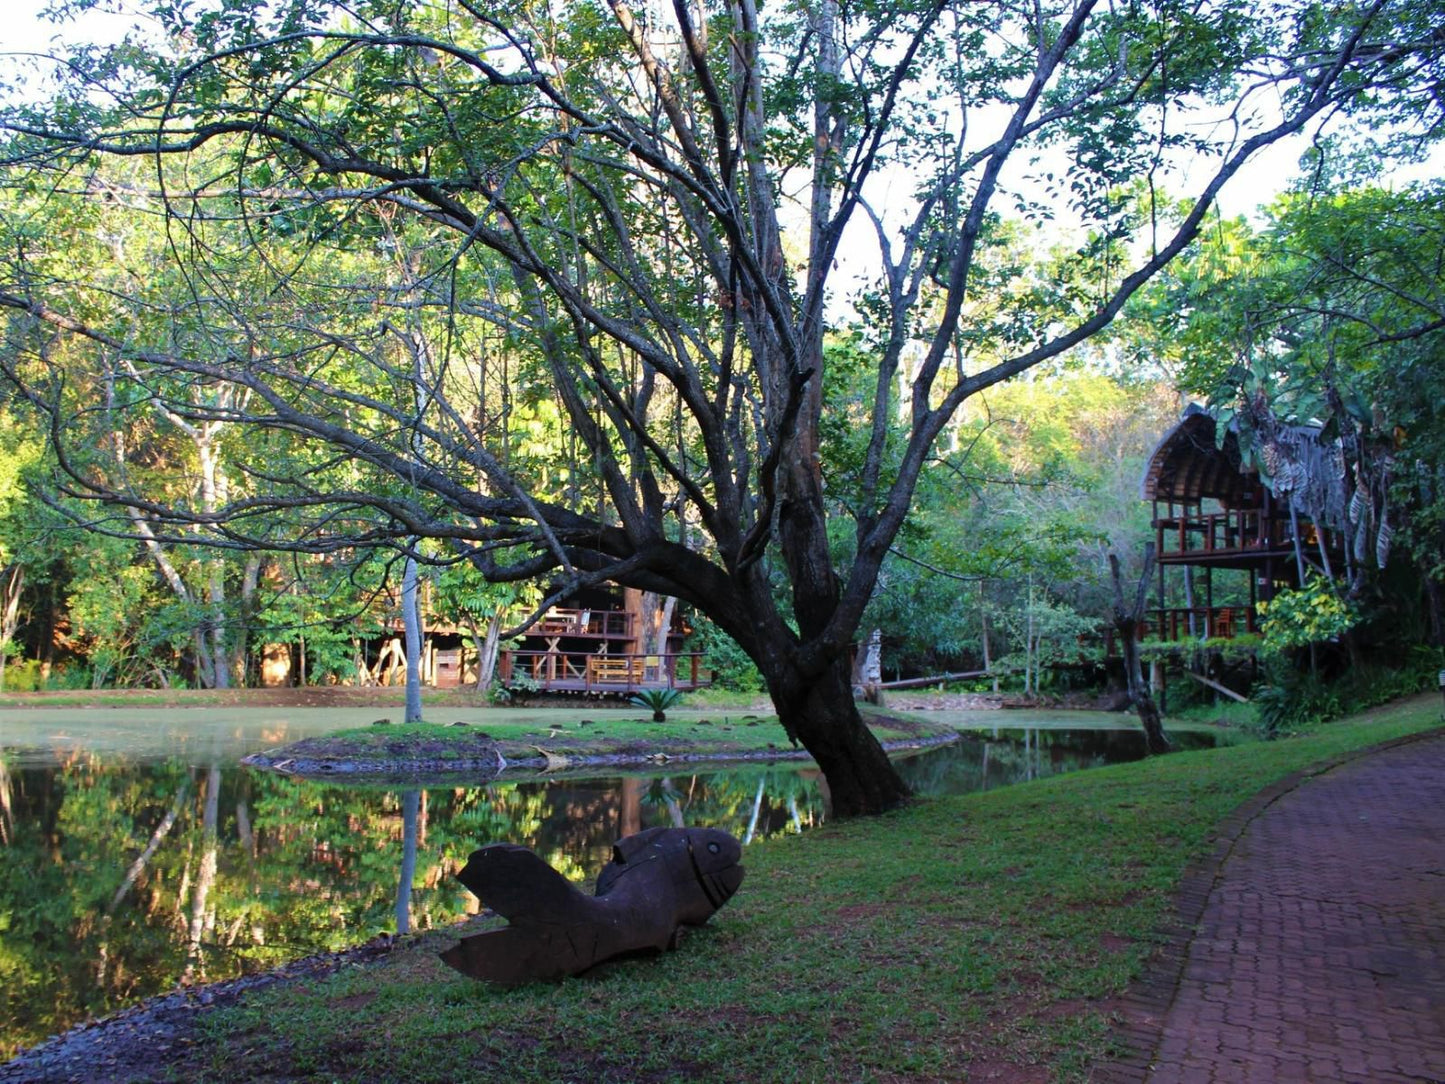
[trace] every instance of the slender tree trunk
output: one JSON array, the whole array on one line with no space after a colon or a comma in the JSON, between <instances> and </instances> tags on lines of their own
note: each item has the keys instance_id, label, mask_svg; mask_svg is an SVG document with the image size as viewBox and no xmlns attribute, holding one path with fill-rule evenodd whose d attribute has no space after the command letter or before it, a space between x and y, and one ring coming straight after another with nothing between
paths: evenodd
<instances>
[{"instance_id":1,"label":"slender tree trunk","mask_svg":"<svg viewBox=\"0 0 1445 1084\"><path fill-rule=\"evenodd\" d=\"M1291 496L1285 495L1290 517L1292 540L1297 565L1298 587L1303 588L1307 581L1305 561L1299 527L1297 511Z\"/></svg>"},{"instance_id":2,"label":"slender tree trunk","mask_svg":"<svg viewBox=\"0 0 1445 1084\"><path fill-rule=\"evenodd\" d=\"M643 592L641 596L641 610L646 622L640 642L641 653L645 655L661 655L666 653L668 637L677 601L675 597L660 595L654 592Z\"/></svg>"},{"instance_id":3,"label":"slender tree trunk","mask_svg":"<svg viewBox=\"0 0 1445 1084\"><path fill-rule=\"evenodd\" d=\"M1156 754L1167 752L1171 746L1163 727L1159 710L1144 682L1136 634L1144 609L1147 586L1155 560L1154 543L1146 543L1144 565L1132 609L1125 609L1120 564L1116 555L1110 554L1109 559L1114 595L1113 619L1116 632L1121 642L1129 699L1139 715L1149 753Z\"/></svg>"},{"instance_id":4,"label":"slender tree trunk","mask_svg":"<svg viewBox=\"0 0 1445 1084\"><path fill-rule=\"evenodd\" d=\"M19 603L24 583L24 568L17 563L0 571L0 692L4 689L5 670L9 647L18 628Z\"/></svg>"},{"instance_id":5,"label":"slender tree trunk","mask_svg":"<svg viewBox=\"0 0 1445 1084\"><path fill-rule=\"evenodd\" d=\"M202 853L192 899L187 944L187 961L182 979L183 984L191 982L198 971L204 978L204 966L201 956L201 947L208 911L209 893L214 883L217 866L218 835L217 830L221 773L218 765L212 764L208 771L203 812Z\"/></svg>"},{"instance_id":6,"label":"slender tree trunk","mask_svg":"<svg viewBox=\"0 0 1445 1084\"><path fill-rule=\"evenodd\" d=\"M686 827L682 808L678 800L678 793L670 778L663 778L660 782L664 803L667 808L671 825L676 828Z\"/></svg>"},{"instance_id":7,"label":"slender tree trunk","mask_svg":"<svg viewBox=\"0 0 1445 1084\"><path fill-rule=\"evenodd\" d=\"M760 815L761 807L765 792L766 775L760 778L752 809L748 826L743 841L744 846L750 844L754 839Z\"/></svg>"},{"instance_id":8,"label":"slender tree trunk","mask_svg":"<svg viewBox=\"0 0 1445 1084\"><path fill-rule=\"evenodd\" d=\"M1029 579L1026 617L1024 695L1028 697L1034 696L1035 674L1034 676L1035 650L1034 628L1035 624L1034 601L1034 587L1031 573Z\"/></svg>"},{"instance_id":9,"label":"slender tree trunk","mask_svg":"<svg viewBox=\"0 0 1445 1084\"><path fill-rule=\"evenodd\" d=\"M417 584L417 567L414 558L407 557L403 578L402 605L406 652L406 674L405 723L416 723L422 720L420 659L421 637Z\"/></svg>"},{"instance_id":10,"label":"slender tree trunk","mask_svg":"<svg viewBox=\"0 0 1445 1084\"><path fill-rule=\"evenodd\" d=\"M149 524L135 509L127 509L128 516L166 582L178 600L194 607L196 601L180 574L155 536ZM195 629L192 634L192 646L196 661L197 676L202 687L215 688L218 660L213 654L207 630L204 626Z\"/></svg>"},{"instance_id":11,"label":"slender tree trunk","mask_svg":"<svg viewBox=\"0 0 1445 1084\"><path fill-rule=\"evenodd\" d=\"M0 759L0 845L8 846L11 842L13 825L12 788L12 781L7 767L3 759Z\"/></svg>"},{"instance_id":12,"label":"slender tree trunk","mask_svg":"<svg viewBox=\"0 0 1445 1084\"><path fill-rule=\"evenodd\" d=\"M247 679L251 623L255 613L256 600L263 561L261 554L250 554L243 568L240 592L238 618L232 631L229 669L241 686L247 685Z\"/></svg>"},{"instance_id":13,"label":"slender tree trunk","mask_svg":"<svg viewBox=\"0 0 1445 1084\"><path fill-rule=\"evenodd\" d=\"M147 845L128 869L122 883L115 893L106 909L106 915L113 914L143 871L147 863L159 847L173 826L182 808L190 783L188 779L183 781L176 794L171 806L153 833Z\"/></svg>"},{"instance_id":14,"label":"slender tree trunk","mask_svg":"<svg viewBox=\"0 0 1445 1084\"><path fill-rule=\"evenodd\" d=\"M635 777L624 777L621 783L618 816L618 838L624 838L642 830L642 801L643 789L641 780Z\"/></svg>"},{"instance_id":15,"label":"slender tree trunk","mask_svg":"<svg viewBox=\"0 0 1445 1084\"><path fill-rule=\"evenodd\" d=\"M232 683L229 665L232 655L227 644L227 631L225 567L220 551L214 551L208 561L207 591L209 648L213 664L213 688L228 689ZM203 510L209 513L216 511L225 488L224 482L220 480L216 451L213 441L214 427L209 425L193 436L201 468L202 500Z\"/></svg>"},{"instance_id":16,"label":"slender tree trunk","mask_svg":"<svg viewBox=\"0 0 1445 1084\"><path fill-rule=\"evenodd\" d=\"M476 691L480 693L486 692L493 680L498 659L503 616L499 611L491 615L488 619L485 634L480 629L470 614L463 616L478 656L478 665Z\"/></svg>"},{"instance_id":17,"label":"slender tree trunk","mask_svg":"<svg viewBox=\"0 0 1445 1084\"><path fill-rule=\"evenodd\" d=\"M986 609L981 609L980 617L981 621L981 636L984 670L992 674L991 638L989 617ZM992 690L996 695L1000 690L1000 682L998 677L995 673L992 678Z\"/></svg>"},{"instance_id":18,"label":"slender tree trunk","mask_svg":"<svg viewBox=\"0 0 1445 1084\"><path fill-rule=\"evenodd\" d=\"M410 905L416 864L420 802L420 791L415 788L403 792L403 849L395 908L396 931L399 936L410 932Z\"/></svg>"}]
</instances>

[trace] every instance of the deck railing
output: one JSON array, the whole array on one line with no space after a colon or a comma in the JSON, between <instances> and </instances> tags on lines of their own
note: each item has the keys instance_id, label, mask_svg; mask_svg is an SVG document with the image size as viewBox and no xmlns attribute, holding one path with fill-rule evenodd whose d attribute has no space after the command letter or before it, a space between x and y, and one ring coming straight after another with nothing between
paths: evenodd
<instances>
[{"instance_id":1,"label":"deck railing","mask_svg":"<svg viewBox=\"0 0 1445 1084\"><path fill-rule=\"evenodd\" d=\"M1199 638L1232 639L1239 635L1258 633L1257 618L1253 608L1246 606L1222 607L1196 607L1165 608L1153 610L1155 628L1160 639L1168 641L1178 641L1192 636ZM1190 623L1191 616L1195 619L1192 630Z\"/></svg>"},{"instance_id":2,"label":"deck railing","mask_svg":"<svg viewBox=\"0 0 1445 1084\"><path fill-rule=\"evenodd\" d=\"M1176 514L1155 519L1156 548L1160 557L1166 559L1182 556L1207 556L1287 550L1292 544L1290 519L1277 513L1269 514L1259 507L1206 513ZM1301 542L1311 550L1319 548L1319 537L1315 524L1300 520ZM1333 552L1341 550L1341 539L1337 532L1326 531L1324 538L1327 548Z\"/></svg>"},{"instance_id":3,"label":"deck railing","mask_svg":"<svg viewBox=\"0 0 1445 1084\"><path fill-rule=\"evenodd\" d=\"M607 654L558 651L528 651L508 650L502 652L498 664L499 679L506 686L526 686L540 691L609 692L672 688L686 690L707 686L712 679L702 666L700 653L642 654Z\"/></svg>"},{"instance_id":4,"label":"deck railing","mask_svg":"<svg viewBox=\"0 0 1445 1084\"><path fill-rule=\"evenodd\" d=\"M627 639L633 638L636 614L626 611L597 610L581 608L553 608L544 615L531 631L535 634Z\"/></svg>"},{"instance_id":5,"label":"deck railing","mask_svg":"<svg viewBox=\"0 0 1445 1084\"><path fill-rule=\"evenodd\" d=\"M1271 548L1284 544L1287 534L1278 520L1265 515L1262 509L1253 508L1169 516L1155 522L1157 548L1161 557L1190 553L1236 552L1248 549Z\"/></svg>"}]
</instances>

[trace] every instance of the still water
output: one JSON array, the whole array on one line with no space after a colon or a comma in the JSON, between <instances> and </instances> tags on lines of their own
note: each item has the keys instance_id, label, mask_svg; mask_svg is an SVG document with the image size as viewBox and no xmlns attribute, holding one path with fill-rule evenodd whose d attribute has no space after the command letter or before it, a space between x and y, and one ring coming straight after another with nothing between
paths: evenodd
<instances>
[{"instance_id":1,"label":"still water","mask_svg":"<svg viewBox=\"0 0 1445 1084\"><path fill-rule=\"evenodd\" d=\"M311 709L304 712L114 709L82 718L57 711L13 712L0 722L0 1058L68 1026L170 988L257 971L315 951L346 947L398 928L398 898L413 930L449 925L475 912L478 902L450 876L477 845L501 841L525 843L574 880L597 873L616 838L655 825L721 826L748 842L803 830L826 820L826 803L817 772L792 765L706 772L674 768L669 774L380 789L316 783L247 770L236 763L249 752L356 723L355 711ZM974 715L952 720L962 726L990 723L956 744L900 760L900 771L920 795L972 792L1143 755L1142 738L1133 729L1060 729L1057 720ZM413 811L417 856L408 894L399 882L406 812ZM1212 734L1182 735L1185 747L1214 744Z\"/></svg>"}]
</instances>

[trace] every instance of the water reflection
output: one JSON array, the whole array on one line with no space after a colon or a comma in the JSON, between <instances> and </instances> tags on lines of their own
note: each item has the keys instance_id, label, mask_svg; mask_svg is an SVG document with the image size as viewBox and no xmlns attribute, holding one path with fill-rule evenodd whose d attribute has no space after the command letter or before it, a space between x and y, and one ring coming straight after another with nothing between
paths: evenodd
<instances>
[{"instance_id":1,"label":"water reflection","mask_svg":"<svg viewBox=\"0 0 1445 1084\"><path fill-rule=\"evenodd\" d=\"M1144 734L1136 729L996 728L964 733L961 742L896 762L905 780L917 794L932 796L970 793L1088 768L1143 759L1146 754ZM1170 734L1171 743L1180 751L1214 747L1219 735L1213 731L1177 731Z\"/></svg>"},{"instance_id":2,"label":"water reflection","mask_svg":"<svg viewBox=\"0 0 1445 1084\"><path fill-rule=\"evenodd\" d=\"M265 968L314 951L341 948L396 929L425 929L451 924L474 912L479 903L451 877L477 845L502 841L524 843L574 881L593 875L609 860L612 840L656 825L722 827L749 842L818 825L827 815L818 772L793 767L603 779L419 787L403 791L325 785L235 767L240 750L192 764L180 758L136 760L69 747L58 759L32 749L0 751L0 1054L7 1056L70 1024L186 982L214 980ZM1143 754L1138 734L1054 731L983 734L900 763L906 779L922 795L983 789Z\"/></svg>"}]
</instances>

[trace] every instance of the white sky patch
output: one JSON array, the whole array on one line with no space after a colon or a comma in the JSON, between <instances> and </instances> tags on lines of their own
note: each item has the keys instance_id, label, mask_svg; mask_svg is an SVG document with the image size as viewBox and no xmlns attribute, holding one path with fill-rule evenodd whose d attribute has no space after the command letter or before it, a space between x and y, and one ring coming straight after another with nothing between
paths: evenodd
<instances>
[{"instance_id":1,"label":"white sky patch","mask_svg":"<svg viewBox=\"0 0 1445 1084\"><path fill-rule=\"evenodd\" d=\"M42 97L53 87L52 74L69 47L84 45L107 45L119 43L130 33L144 40L159 40L159 32L154 23L126 4L110 3L77 19L55 22L42 14L50 5L50 0L6 0L4 18L0 20L0 84L9 89L0 96L0 101Z\"/></svg>"}]
</instances>

